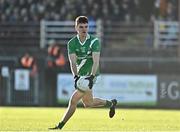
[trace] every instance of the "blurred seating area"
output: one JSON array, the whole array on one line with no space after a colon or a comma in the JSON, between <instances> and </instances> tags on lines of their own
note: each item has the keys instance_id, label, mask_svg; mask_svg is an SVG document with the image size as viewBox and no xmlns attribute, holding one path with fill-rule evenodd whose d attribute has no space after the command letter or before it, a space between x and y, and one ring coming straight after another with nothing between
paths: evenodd
<instances>
[{"instance_id":1,"label":"blurred seating area","mask_svg":"<svg viewBox=\"0 0 180 132\"><path fill-rule=\"evenodd\" d=\"M91 21L95 21L99 19L106 21L120 21L131 22L138 21L136 22L147 21L152 21L155 19L166 19L177 20L177 0L120 0L0 0L0 21L3 22L38 22L42 20L74 20L76 16L80 15L84 15L88 16Z\"/></svg>"},{"instance_id":2,"label":"blurred seating area","mask_svg":"<svg viewBox=\"0 0 180 132\"><path fill-rule=\"evenodd\" d=\"M179 79L180 71L180 53L179 38L178 5L179 0L0 0L0 73L3 71L2 75L0 74L0 97L0 104L6 103L6 105L22 105L24 100L26 105L55 106L56 99L58 92L56 88L58 83L57 76L62 73L70 73L70 70L67 51L67 42L74 36L76 32L74 28L74 19L80 15L86 15L92 23L90 24L89 33L97 36L102 44L101 61L101 73L106 74L125 74L130 75L134 74L141 75L156 75L158 78L157 86L162 85L163 92L165 84L172 90L172 101L180 104L178 99L174 100L177 96L177 90L174 86L174 82ZM30 90L22 92L15 89L15 70L24 68L30 70ZM165 99L162 102L172 103ZM156 20L164 20L162 21L154 21ZM69 83L66 79L65 83ZM170 84L173 88L169 87Z\"/></svg>"}]
</instances>

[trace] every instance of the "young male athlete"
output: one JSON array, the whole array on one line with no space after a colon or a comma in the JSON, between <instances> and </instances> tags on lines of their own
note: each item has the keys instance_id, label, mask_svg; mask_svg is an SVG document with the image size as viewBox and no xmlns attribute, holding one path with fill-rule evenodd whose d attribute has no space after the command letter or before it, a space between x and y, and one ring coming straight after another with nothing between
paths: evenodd
<instances>
[{"instance_id":1,"label":"young male athlete","mask_svg":"<svg viewBox=\"0 0 180 132\"><path fill-rule=\"evenodd\" d=\"M109 116L111 119L115 114L115 109L117 102L116 98L110 101L98 98L94 98L92 92L93 85L95 82L96 78L99 74L99 67L100 51L101 47L98 38L95 37L88 34L88 18L85 16L80 16L76 18L75 23L75 28L77 32L77 35L72 38L68 43L68 53L70 64L71 70L74 77L74 82L75 90L70 99L68 107L62 119L59 123L58 125L53 128L49 128L52 129L62 129L63 127L75 112L78 103L81 98L84 105L84 107L100 107L105 106L110 107ZM80 76L87 76L86 80L89 80L89 91L88 89L85 93L79 89L76 84Z\"/></svg>"}]
</instances>

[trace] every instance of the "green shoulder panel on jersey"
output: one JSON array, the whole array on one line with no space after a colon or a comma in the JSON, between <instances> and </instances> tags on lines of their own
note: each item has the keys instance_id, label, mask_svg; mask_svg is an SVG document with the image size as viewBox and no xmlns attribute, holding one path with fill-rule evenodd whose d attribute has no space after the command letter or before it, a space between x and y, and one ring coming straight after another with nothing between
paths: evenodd
<instances>
[{"instance_id":1,"label":"green shoulder panel on jersey","mask_svg":"<svg viewBox=\"0 0 180 132\"><path fill-rule=\"evenodd\" d=\"M91 48L93 52L100 52L101 46L101 45L98 38L93 36L91 36L91 40L90 47Z\"/></svg>"},{"instance_id":2,"label":"green shoulder panel on jersey","mask_svg":"<svg viewBox=\"0 0 180 132\"><path fill-rule=\"evenodd\" d=\"M75 53L75 45L74 44L77 38L76 37L75 35L72 39L70 39L67 45L68 53L69 54Z\"/></svg>"}]
</instances>

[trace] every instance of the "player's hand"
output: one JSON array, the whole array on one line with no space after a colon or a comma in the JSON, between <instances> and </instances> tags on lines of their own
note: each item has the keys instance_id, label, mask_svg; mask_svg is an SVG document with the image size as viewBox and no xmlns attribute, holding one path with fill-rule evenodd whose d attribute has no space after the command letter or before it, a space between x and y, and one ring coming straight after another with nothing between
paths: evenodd
<instances>
[{"instance_id":1,"label":"player's hand","mask_svg":"<svg viewBox=\"0 0 180 132\"><path fill-rule=\"evenodd\" d=\"M93 85L93 80L95 76L93 75L88 76L90 77L84 78L88 80L89 80L89 88L92 89Z\"/></svg>"},{"instance_id":2,"label":"player's hand","mask_svg":"<svg viewBox=\"0 0 180 132\"><path fill-rule=\"evenodd\" d=\"M74 78L74 87L77 88L77 82L80 77L81 76L75 75Z\"/></svg>"}]
</instances>

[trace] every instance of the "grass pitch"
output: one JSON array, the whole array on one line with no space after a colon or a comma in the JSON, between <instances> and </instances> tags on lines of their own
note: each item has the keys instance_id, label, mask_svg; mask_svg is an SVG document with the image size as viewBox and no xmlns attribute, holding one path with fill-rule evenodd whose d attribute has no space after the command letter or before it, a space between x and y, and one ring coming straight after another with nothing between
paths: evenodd
<instances>
[{"instance_id":1,"label":"grass pitch","mask_svg":"<svg viewBox=\"0 0 180 132\"><path fill-rule=\"evenodd\" d=\"M106 131L123 131L129 132L127 131L146 132L169 131L180 131L180 111L176 110L163 110L129 109L117 109L115 117L111 119L108 116L108 109L91 109L77 108L77 110L73 116L65 126L63 130L58 130L61 131ZM63 115L65 108L45 108L33 107L35 108L27 107L0 107L0 131L49 131L48 128L56 125Z\"/></svg>"}]
</instances>

